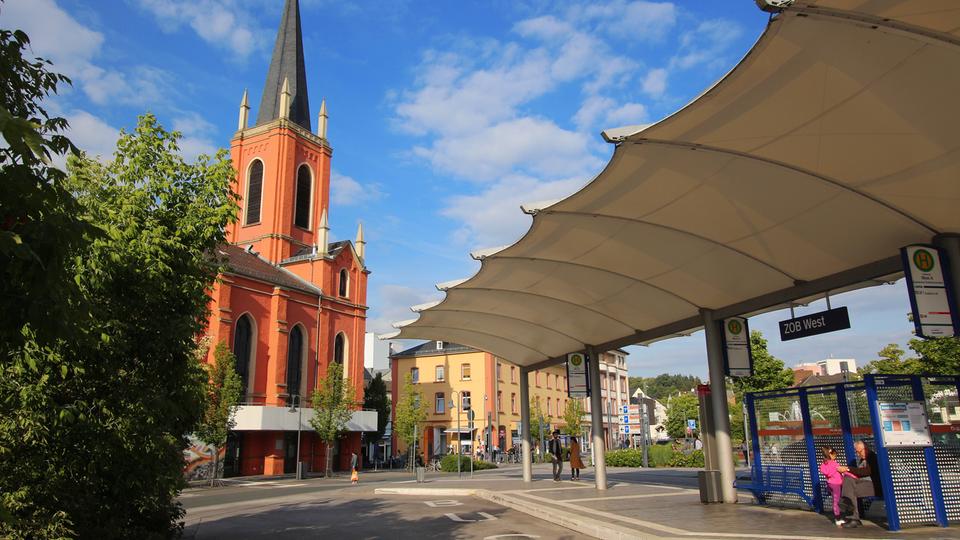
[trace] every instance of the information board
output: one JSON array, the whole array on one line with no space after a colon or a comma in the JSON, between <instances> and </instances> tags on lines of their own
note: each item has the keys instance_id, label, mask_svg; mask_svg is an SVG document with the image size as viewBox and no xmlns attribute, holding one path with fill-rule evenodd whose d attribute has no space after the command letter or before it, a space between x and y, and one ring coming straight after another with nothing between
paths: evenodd
<instances>
[{"instance_id":1,"label":"information board","mask_svg":"<svg viewBox=\"0 0 960 540\"><path fill-rule=\"evenodd\" d=\"M951 305L950 296L953 284L948 282L943 266L943 258L938 248L926 245L911 245L900 249L909 293L916 335L927 338L956 336L960 325L960 316L956 312L957 307Z\"/></svg>"},{"instance_id":2,"label":"information board","mask_svg":"<svg viewBox=\"0 0 960 540\"><path fill-rule=\"evenodd\" d=\"M587 356L583 353L570 353L567 357L568 396L572 398L584 398L590 396L587 367Z\"/></svg>"},{"instance_id":3,"label":"information board","mask_svg":"<svg viewBox=\"0 0 960 540\"><path fill-rule=\"evenodd\" d=\"M903 447L932 446L932 440L926 414L925 404L921 401L911 401L907 402L878 402L879 415L882 431L883 443L885 447Z\"/></svg>"},{"instance_id":4,"label":"information board","mask_svg":"<svg viewBox=\"0 0 960 540\"><path fill-rule=\"evenodd\" d=\"M747 377L753 374L752 355L749 338L750 333L747 318L734 317L723 320L723 326L724 356L727 375L733 377Z\"/></svg>"}]
</instances>

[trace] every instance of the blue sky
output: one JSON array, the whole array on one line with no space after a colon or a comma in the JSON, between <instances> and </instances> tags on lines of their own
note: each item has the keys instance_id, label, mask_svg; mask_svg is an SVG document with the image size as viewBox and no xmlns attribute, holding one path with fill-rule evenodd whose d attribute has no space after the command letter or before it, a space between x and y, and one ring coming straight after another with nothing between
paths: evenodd
<instances>
[{"instance_id":1,"label":"blue sky","mask_svg":"<svg viewBox=\"0 0 960 540\"><path fill-rule=\"evenodd\" d=\"M333 238L352 238L358 222L364 223L370 269L368 330L387 331L391 321L412 318L407 306L441 298L433 284L474 274L479 265L467 256L472 249L509 244L520 237L531 221L518 210L521 203L562 197L575 191L601 170L613 150L598 135L605 128L654 122L682 107L734 66L761 34L768 17L750 0L664 2L365 2L300 0L311 112L314 116L326 97L330 119L328 137L334 149L331 220ZM119 129L133 127L137 115L149 110L167 127L183 131L182 149L189 156L227 146L236 126L240 97L247 87L255 119L283 0L8 0L0 6L0 26L22 28L31 36L35 52L50 59L75 82L48 105L71 122L73 141L92 154L109 154ZM869 361L884 344L909 340L906 293L902 283L839 296L833 302L851 307L852 330L780 344L775 321L788 317L783 312L754 318L751 325L767 334L772 351L790 364L833 356ZM629 349L631 373L638 375L679 372L707 375L701 335Z\"/></svg>"}]
</instances>

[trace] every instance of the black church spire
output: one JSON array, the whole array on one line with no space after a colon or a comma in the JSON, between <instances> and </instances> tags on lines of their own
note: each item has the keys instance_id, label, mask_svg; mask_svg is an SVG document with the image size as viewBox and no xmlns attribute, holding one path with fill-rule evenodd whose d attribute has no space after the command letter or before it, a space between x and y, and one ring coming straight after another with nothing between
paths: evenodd
<instances>
[{"instance_id":1,"label":"black church spire","mask_svg":"<svg viewBox=\"0 0 960 540\"><path fill-rule=\"evenodd\" d=\"M287 81L290 95L288 119L309 131L311 127L307 88L298 0L286 0L282 17L258 113L256 125L262 125L281 117L280 106L283 100L281 95L285 79Z\"/></svg>"}]
</instances>

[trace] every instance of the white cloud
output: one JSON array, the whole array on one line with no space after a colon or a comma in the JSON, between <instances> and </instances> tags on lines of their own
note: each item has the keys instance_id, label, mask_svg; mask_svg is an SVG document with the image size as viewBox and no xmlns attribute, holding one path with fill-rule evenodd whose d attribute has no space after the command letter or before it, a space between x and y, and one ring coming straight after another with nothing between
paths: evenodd
<instances>
[{"instance_id":1,"label":"white cloud","mask_svg":"<svg viewBox=\"0 0 960 540\"><path fill-rule=\"evenodd\" d=\"M590 154L587 147L588 139L582 134L562 129L551 121L537 118L524 117L513 120L504 121L463 136L442 138L429 147L418 147L414 149L415 154L428 160L438 170L468 179L480 181L492 181L515 170L546 177L575 173L584 173L602 166L601 162Z\"/></svg>"},{"instance_id":2,"label":"white cloud","mask_svg":"<svg viewBox=\"0 0 960 540\"><path fill-rule=\"evenodd\" d=\"M599 28L616 37L642 41L657 41L663 39L671 29L675 26L677 18L677 10L675 4L668 2L651 2L642 0L631 2L625 2L621 0L602 4L571 8L569 18L583 18L597 23Z\"/></svg>"},{"instance_id":3,"label":"white cloud","mask_svg":"<svg viewBox=\"0 0 960 540\"><path fill-rule=\"evenodd\" d=\"M384 195L379 184L373 183L363 184L351 177L340 173L335 170L331 172L331 200L333 204L341 206L348 206L355 205L380 199Z\"/></svg>"},{"instance_id":4,"label":"white cloud","mask_svg":"<svg viewBox=\"0 0 960 540\"><path fill-rule=\"evenodd\" d=\"M637 103L627 103L619 107L608 112L606 116L606 120L609 126L616 127L628 125L636 125L644 123L647 119L647 111L644 105Z\"/></svg>"},{"instance_id":5,"label":"white cloud","mask_svg":"<svg viewBox=\"0 0 960 540\"><path fill-rule=\"evenodd\" d=\"M666 92L668 74L667 70L663 68L658 68L648 71L641 84L642 91L647 94L656 98L661 96Z\"/></svg>"},{"instance_id":6,"label":"white cloud","mask_svg":"<svg viewBox=\"0 0 960 540\"><path fill-rule=\"evenodd\" d=\"M562 198L575 192L586 183L587 177L577 177L545 182L526 176L517 175L504 178L498 182L477 194L457 196L451 199L442 213L444 216L461 221L463 225L455 234L455 240L472 248L488 247L513 243L529 228L531 218L520 210L520 204Z\"/></svg>"},{"instance_id":7,"label":"white cloud","mask_svg":"<svg viewBox=\"0 0 960 540\"><path fill-rule=\"evenodd\" d=\"M615 106L614 100L610 98L601 96L589 96L581 105L574 117L574 121L579 129L582 131L594 126L600 118L605 118L608 111L612 110Z\"/></svg>"},{"instance_id":8,"label":"white cloud","mask_svg":"<svg viewBox=\"0 0 960 540\"><path fill-rule=\"evenodd\" d=\"M119 137L119 130L98 117L85 111L78 110L67 114L66 118L70 127L66 134L76 146L90 155L110 159L116 148L116 144Z\"/></svg>"},{"instance_id":9,"label":"white cloud","mask_svg":"<svg viewBox=\"0 0 960 540\"><path fill-rule=\"evenodd\" d=\"M723 19L717 19L701 22L695 29L686 32L681 36L679 52L671 59L670 64L672 68L687 69L700 65L706 65L711 67L728 63L723 55L731 44L735 42L742 32L740 26L735 22Z\"/></svg>"},{"instance_id":10,"label":"white cloud","mask_svg":"<svg viewBox=\"0 0 960 540\"><path fill-rule=\"evenodd\" d=\"M231 51L237 59L243 59L266 45L266 36L270 33L251 23L258 19L251 13L245 10L236 2L229 0L139 0L140 6L155 16L163 29L168 32L174 32L182 26L189 26L205 41L217 47Z\"/></svg>"},{"instance_id":11,"label":"white cloud","mask_svg":"<svg viewBox=\"0 0 960 540\"><path fill-rule=\"evenodd\" d=\"M385 333L393 331L392 323L416 318L416 314L411 311L409 307L443 298L442 293L425 291L421 289L395 284L386 284L377 288L372 296L376 296L376 301L372 303L375 312L367 322L367 330L377 333Z\"/></svg>"}]
</instances>

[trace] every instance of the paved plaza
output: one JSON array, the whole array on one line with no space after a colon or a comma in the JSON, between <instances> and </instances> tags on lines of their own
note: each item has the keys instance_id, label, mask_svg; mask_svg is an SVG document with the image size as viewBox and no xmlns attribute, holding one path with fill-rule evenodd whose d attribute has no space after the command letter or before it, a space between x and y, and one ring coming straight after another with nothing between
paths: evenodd
<instances>
[{"instance_id":1,"label":"paved plaza","mask_svg":"<svg viewBox=\"0 0 960 540\"><path fill-rule=\"evenodd\" d=\"M295 480L289 479L260 481L240 480L223 488L186 490L181 499L187 511L185 536L196 539L273 537L294 538L526 538L650 538L815 540L837 538L878 539L960 539L960 529L918 526L894 533L868 520L859 529L838 529L828 518L809 511L755 505L749 493L740 492L740 504L700 504L694 469L608 469L609 488L602 492L595 490L591 471L585 471L581 482L552 482L548 465L535 465L533 484L523 484L518 466L476 473L472 479L446 473L428 473L426 483L418 484L405 472L364 473L359 486L351 486L347 478Z\"/></svg>"}]
</instances>

